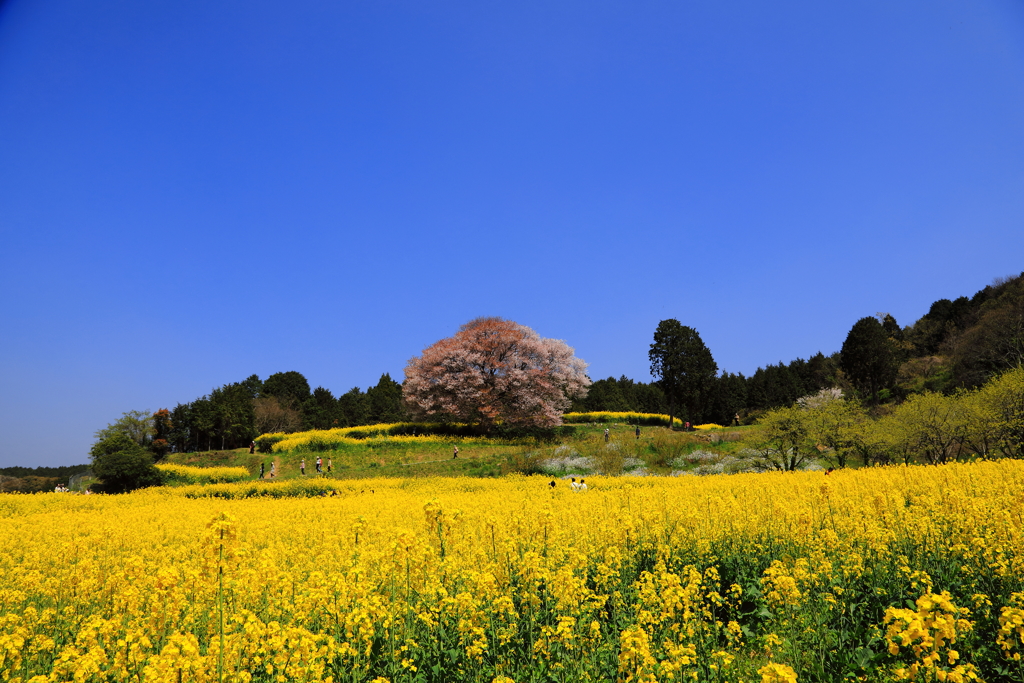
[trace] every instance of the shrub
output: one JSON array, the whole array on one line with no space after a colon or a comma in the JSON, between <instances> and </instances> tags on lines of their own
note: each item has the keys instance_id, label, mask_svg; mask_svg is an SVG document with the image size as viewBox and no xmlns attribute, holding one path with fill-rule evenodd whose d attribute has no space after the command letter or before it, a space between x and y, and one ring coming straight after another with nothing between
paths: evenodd
<instances>
[{"instance_id":1,"label":"shrub","mask_svg":"<svg viewBox=\"0 0 1024 683\"><path fill-rule=\"evenodd\" d=\"M109 493L120 493L151 486L160 486L164 475L154 466L152 453L141 446L124 433L117 432L96 443L92 448L90 453L93 460L92 467L93 472L100 481L100 489Z\"/></svg>"},{"instance_id":2,"label":"shrub","mask_svg":"<svg viewBox=\"0 0 1024 683\"><path fill-rule=\"evenodd\" d=\"M563 422L567 424L610 423L626 423L631 425L652 426L669 426L669 415L632 412L620 412L598 411L599 412L567 413L563 415Z\"/></svg>"}]
</instances>

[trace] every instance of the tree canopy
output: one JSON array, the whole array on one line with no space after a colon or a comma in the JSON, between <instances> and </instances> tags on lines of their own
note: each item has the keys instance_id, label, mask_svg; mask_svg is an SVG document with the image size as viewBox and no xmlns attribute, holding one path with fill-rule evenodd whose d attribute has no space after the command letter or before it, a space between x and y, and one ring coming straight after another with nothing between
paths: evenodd
<instances>
[{"instance_id":1,"label":"tree canopy","mask_svg":"<svg viewBox=\"0 0 1024 683\"><path fill-rule=\"evenodd\" d=\"M695 329L682 325L675 318L659 322L649 353L652 375L657 379L669 402L670 424L676 406L681 406L687 419L696 421L701 417L703 404L716 377L718 369L711 353Z\"/></svg>"},{"instance_id":2,"label":"tree canopy","mask_svg":"<svg viewBox=\"0 0 1024 683\"><path fill-rule=\"evenodd\" d=\"M844 342L840 354L840 365L856 388L870 395L872 401L878 401L879 391L894 384L899 368L901 352L896 343L887 333L883 323L874 317L865 317L855 323Z\"/></svg>"},{"instance_id":3,"label":"tree canopy","mask_svg":"<svg viewBox=\"0 0 1024 683\"><path fill-rule=\"evenodd\" d=\"M585 394L590 381L585 373L586 363L574 356L573 349L560 340L542 338L529 327L496 317L476 318L463 325L454 336L438 341L410 360L406 368L403 395L414 416L474 423L488 429L498 424L520 427L551 427L561 423L561 415L569 408L572 397Z\"/></svg>"},{"instance_id":4,"label":"tree canopy","mask_svg":"<svg viewBox=\"0 0 1024 683\"><path fill-rule=\"evenodd\" d=\"M100 480L103 491L110 493L121 493L145 487L160 485L162 481L162 474L154 466L152 453L138 444L125 432L115 432L95 442L90 452L93 474Z\"/></svg>"}]
</instances>

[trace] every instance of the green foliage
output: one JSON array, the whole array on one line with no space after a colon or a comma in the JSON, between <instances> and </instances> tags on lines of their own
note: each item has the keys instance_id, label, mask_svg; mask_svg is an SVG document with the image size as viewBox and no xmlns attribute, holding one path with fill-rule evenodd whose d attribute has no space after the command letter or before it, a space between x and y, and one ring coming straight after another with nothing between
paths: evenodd
<instances>
[{"instance_id":1,"label":"green foliage","mask_svg":"<svg viewBox=\"0 0 1024 683\"><path fill-rule=\"evenodd\" d=\"M162 475L154 466L152 453L141 446L123 432L116 432L96 442L90 451L93 473L100 481L103 492L120 493L151 486L159 486L162 482Z\"/></svg>"},{"instance_id":2,"label":"green foliage","mask_svg":"<svg viewBox=\"0 0 1024 683\"><path fill-rule=\"evenodd\" d=\"M13 466L0 468L0 475L22 478L31 476L35 477L54 478L67 483L71 476L83 473L89 469L87 464L73 466L45 467L29 467Z\"/></svg>"},{"instance_id":3,"label":"green foliage","mask_svg":"<svg viewBox=\"0 0 1024 683\"><path fill-rule=\"evenodd\" d=\"M95 432L95 436L98 441L107 439L117 434L123 434L142 447L148 447L152 441L153 431L153 417L148 411L133 411L124 412L118 420Z\"/></svg>"},{"instance_id":4,"label":"green foliage","mask_svg":"<svg viewBox=\"0 0 1024 683\"><path fill-rule=\"evenodd\" d=\"M315 429L322 430L330 429L339 426L337 413L338 409L337 401L330 391L322 387L317 387L309 398L304 403L302 412L303 418L303 430L310 430Z\"/></svg>"},{"instance_id":5,"label":"green foliage","mask_svg":"<svg viewBox=\"0 0 1024 683\"><path fill-rule=\"evenodd\" d=\"M869 419L866 412L859 403L839 398L821 403L816 406L804 408L810 436L814 443L815 448L821 447L823 453L835 466L846 467L852 454L864 454L862 432Z\"/></svg>"},{"instance_id":6,"label":"green foliage","mask_svg":"<svg viewBox=\"0 0 1024 683\"><path fill-rule=\"evenodd\" d=\"M384 373L380 378L377 385L368 389L365 398L368 410L368 416L371 422L378 423L386 423L403 422L410 418L403 401L402 385L394 381L388 373Z\"/></svg>"},{"instance_id":7,"label":"green foliage","mask_svg":"<svg viewBox=\"0 0 1024 683\"><path fill-rule=\"evenodd\" d=\"M288 372L276 373L267 378L262 387L261 396L278 398L284 406L299 409L311 395L309 383L301 373L294 371Z\"/></svg>"},{"instance_id":8,"label":"green foliage","mask_svg":"<svg viewBox=\"0 0 1024 683\"><path fill-rule=\"evenodd\" d=\"M816 454L813 424L808 411L798 406L770 410L760 420L760 440L755 446L758 468L769 470L792 471L800 469L802 465Z\"/></svg>"},{"instance_id":9,"label":"green foliage","mask_svg":"<svg viewBox=\"0 0 1024 683\"><path fill-rule=\"evenodd\" d=\"M574 399L570 412L629 412L663 414L668 412L667 399L660 387L652 383L637 382L624 376L617 379L611 377L593 382L589 388L586 397Z\"/></svg>"},{"instance_id":10,"label":"green foliage","mask_svg":"<svg viewBox=\"0 0 1024 683\"><path fill-rule=\"evenodd\" d=\"M677 404L681 406L688 421L697 422L702 419L710 388L719 370L711 354L695 329L680 324L678 320L668 319L660 322L654 334L654 340L649 351L651 374L658 379L659 384L668 399L670 416L674 415L673 408Z\"/></svg>"},{"instance_id":11,"label":"green foliage","mask_svg":"<svg viewBox=\"0 0 1024 683\"><path fill-rule=\"evenodd\" d=\"M998 448L1001 453L1009 457L1024 458L1024 366L1020 366L1001 375L988 382L977 394L975 414L987 429L984 436L976 432L976 439L983 444L978 450L990 444Z\"/></svg>"},{"instance_id":12,"label":"green foliage","mask_svg":"<svg viewBox=\"0 0 1024 683\"><path fill-rule=\"evenodd\" d=\"M882 323L875 317L866 317L859 320L850 331L840 353L840 364L842 369L857 388L877 402L880 390L891 387L895 382L899 367L901 353L895 341L888 336Z\"/></svg>"},{"instance_id":13,"label":"green foliage","mask_svg":"<svg viewBox=\"0 0 1024 683\"><path fill-rule=\"evenodd\" d=\"M365 393L358 387L354 387L338 398L338 412L339 426L346 427L369 424L369 408Z\"/></svg>"}]
</instances>

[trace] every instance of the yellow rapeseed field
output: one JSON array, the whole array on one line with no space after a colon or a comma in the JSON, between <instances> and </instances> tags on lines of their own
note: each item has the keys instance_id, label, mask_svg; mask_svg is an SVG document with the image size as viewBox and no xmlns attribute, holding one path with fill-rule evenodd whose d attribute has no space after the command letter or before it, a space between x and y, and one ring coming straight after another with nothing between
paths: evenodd
<instances>
[{"instance_id":1,"label":"yellow rapeseed field","mask_svg":"<svg viewBox=\"0 0 1024 683\"><path fill-rule=\"evenodd\" d=\"M185 681L474 681L595 681L652 682L656 681L1023 680L1020 656L1024 649L1023 462L1002 462L708 477L588 479L582 493L542 478L370 480L289 484L291 493L329 492L335 495L285 498L259 497L280 484L262 482L157 489L120 496L49 494L0 496L0 681L172 682Z\"/></svg>"}]
</instances>

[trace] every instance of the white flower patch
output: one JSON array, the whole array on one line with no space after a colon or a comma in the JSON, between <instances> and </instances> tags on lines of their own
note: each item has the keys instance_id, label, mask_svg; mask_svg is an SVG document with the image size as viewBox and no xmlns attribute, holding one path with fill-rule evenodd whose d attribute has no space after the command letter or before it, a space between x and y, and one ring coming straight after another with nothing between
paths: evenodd
<instances>
[{"instance_id":1,"label":"white flower patch","mask_svg":"<svg viewBox=\"0 0 1024 683\"><path fill-rule=\"evenodd\" d=\"M581 456L577 454L550 458L540 462L540 469L547 474L557 476L563 476L569 474L592 474L595 470L595 466L592 458Z\"/></svg>"}]
</instances>

